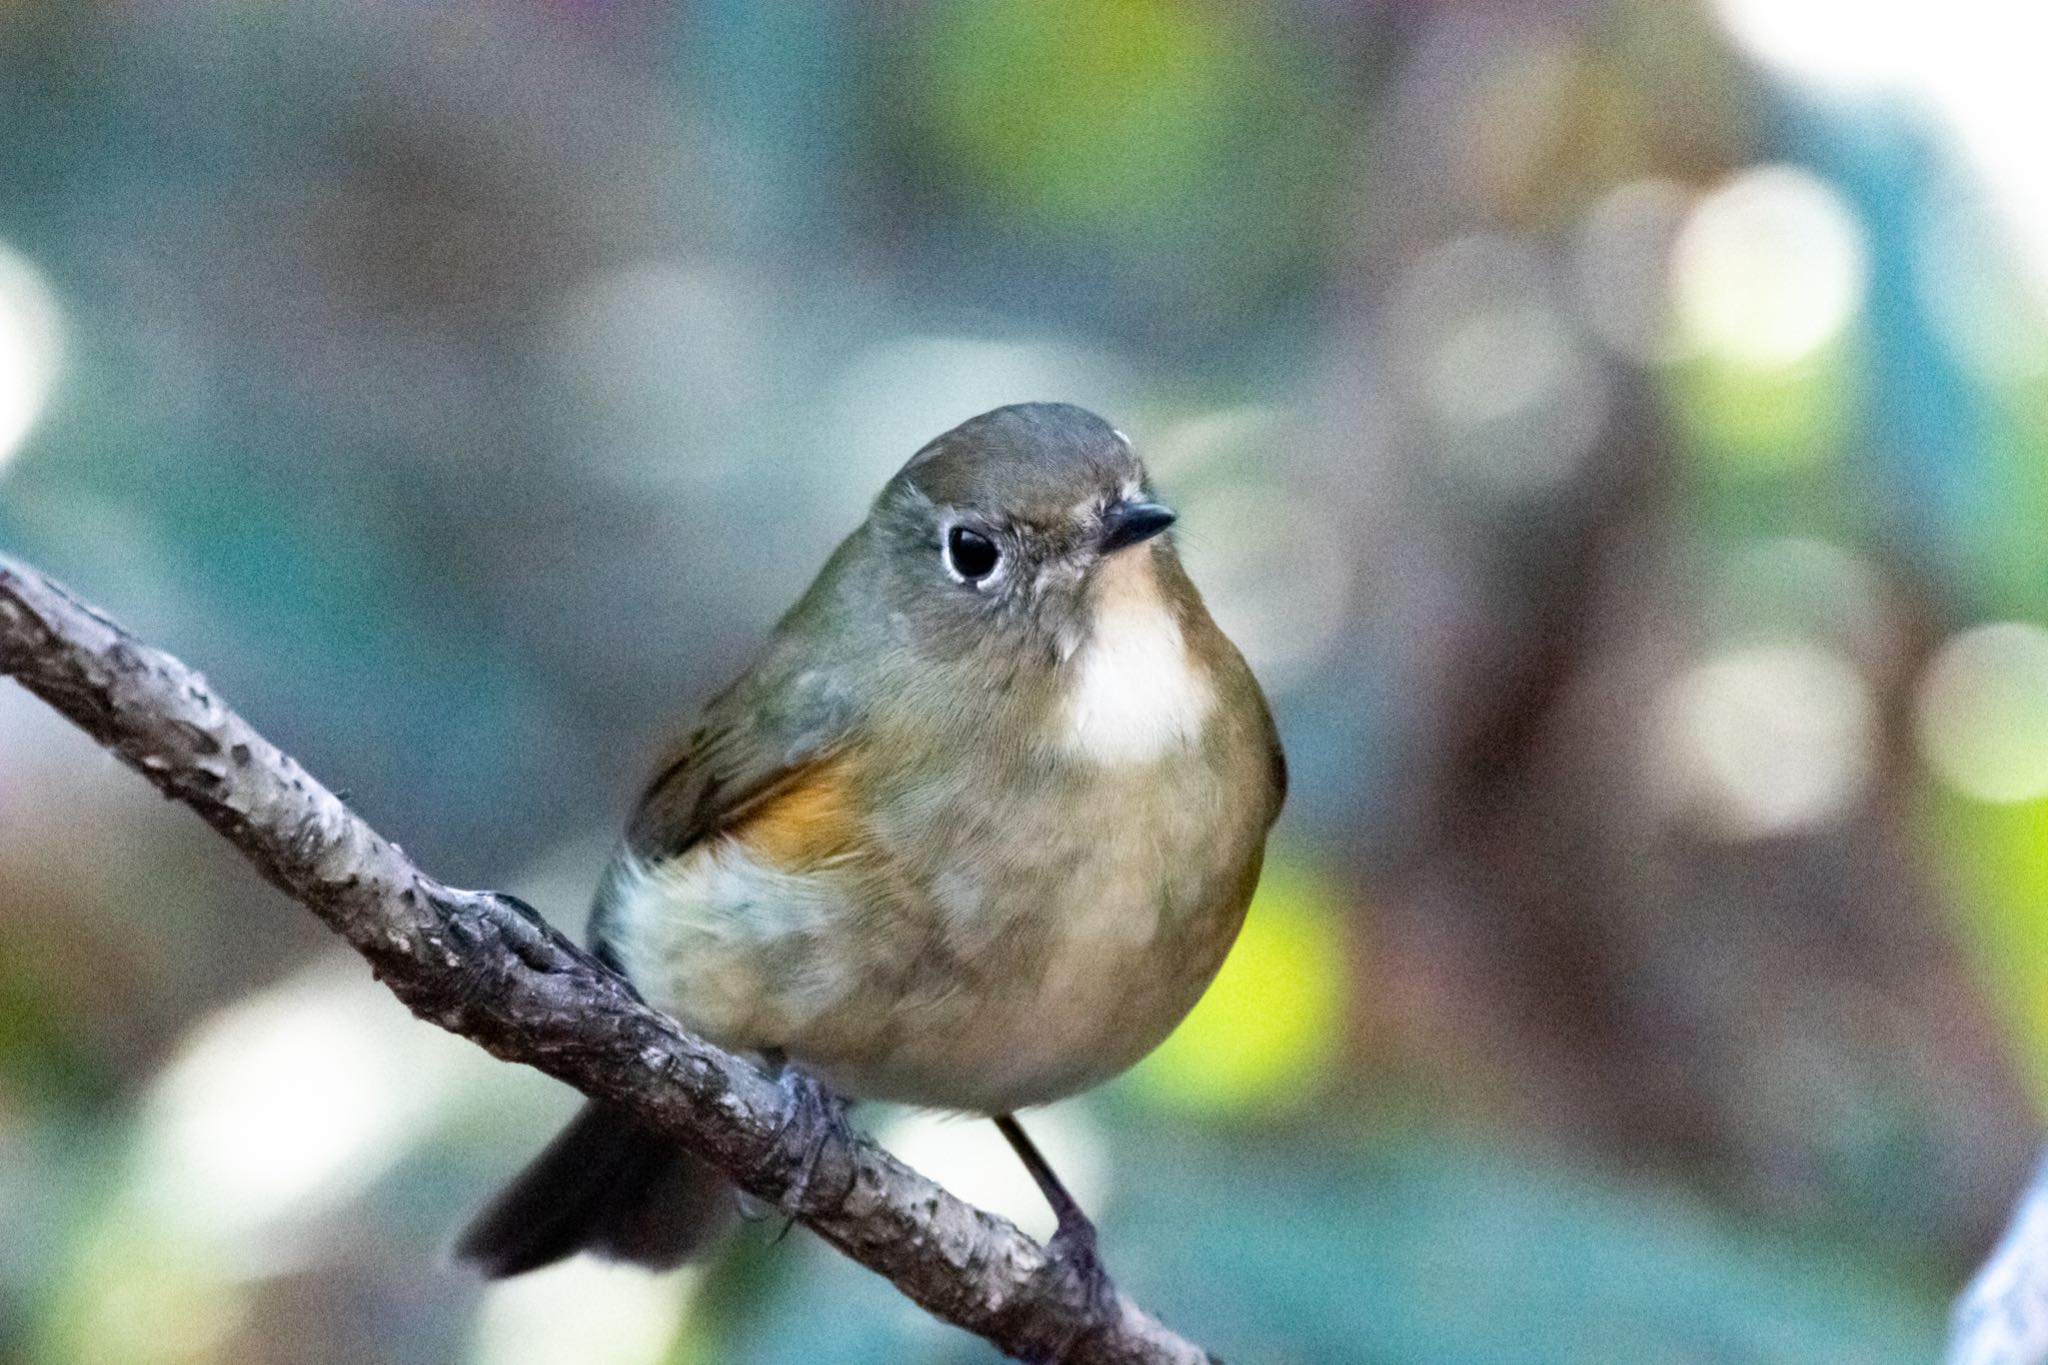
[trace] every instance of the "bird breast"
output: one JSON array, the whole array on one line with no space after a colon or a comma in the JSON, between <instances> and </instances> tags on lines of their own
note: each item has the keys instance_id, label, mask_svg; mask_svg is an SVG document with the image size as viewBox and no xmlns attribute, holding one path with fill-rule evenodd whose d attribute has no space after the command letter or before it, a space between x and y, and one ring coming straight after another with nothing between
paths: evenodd
<instances>
[{"instance_id":1,"label":"bird breast","mask_svg":"<svg viewBox=\"0 0 2048 1365\"><path fill-rule=\"evenodd\" d=\"M950 752L925 747L944 742L908 731L810 777L736 827L662 865L616 872L620 955L643 988L713 1040L734 1048L781 1048L851 1094L992 1114L1072 1094L1121 1071L1155 1047L1196 1002L1234 938L1255 878L1268 815L1267 795L1241 776L1266 772L1262 734L1219 706L1219 681L1191 649L1146 552L1120 554L1095 587L1087 636L1069 655L1040 719L1055 726L1038 758L1023 761L987 739Z\"/></svg>"}]
</instances>

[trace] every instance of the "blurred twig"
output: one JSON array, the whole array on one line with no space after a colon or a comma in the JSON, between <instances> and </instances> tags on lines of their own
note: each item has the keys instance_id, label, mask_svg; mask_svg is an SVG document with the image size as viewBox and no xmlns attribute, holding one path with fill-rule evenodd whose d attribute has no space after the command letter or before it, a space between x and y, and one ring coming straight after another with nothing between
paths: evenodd
<instances>
[{"instance_id":1,"label":"blurred twig","mask_svg":"<svg viewBox=\"0 0 2048 1365\"><path fill-rule=\"evenodd\" d=\"M511 1061L525 1062L633 1115L718 1165L742 1188L769 1201L784 1201L815 1150L796 1215L829 1243L891 1281L925 1309L1021 1358L1093 1362L1190 1362L1210 1359L1119 1294L1098 1312L1054 1269L1044 1249L1006 1221L964 1203L868 1141L821 1136L793 1117L782 1089L745 1062L702 1041L642 1002L632 988L518 903L493 894L453 889L430 878L218 699L198 673L147 645L42 574L0 555L0 667L173 798L193 808L283 891L309 908L367 959L377 975L414 1013Z\"/></svg>"},{"instance_id":2,"label":"blurred twig","mask_svg":"<svg viewBox=\"0 0 2048 1365\"><path fill-rule=\"evenodd\" d=\"M2037 1365L2048 1358L2048 1158L2043 1159L2021 1200L2005 1237L1955 1304L1947 1365Z\"/></svg>"}]
</instances>

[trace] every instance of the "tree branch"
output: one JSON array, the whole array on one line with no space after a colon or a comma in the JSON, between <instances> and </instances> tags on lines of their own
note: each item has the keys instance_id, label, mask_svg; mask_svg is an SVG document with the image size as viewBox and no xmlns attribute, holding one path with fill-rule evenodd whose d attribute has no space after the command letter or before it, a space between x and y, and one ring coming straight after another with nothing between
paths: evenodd
<instances>
[{"instance_id":1,"label":"tree branch","mask_svg":"<svg viewBox=\"0 0 2048 1365\"><path fill-rule=\"evenodd\" d=\"M1947 1365L2017 1365L2048 1360L2048 1156L2043 1156L1999 1244L1959 1298L1952 1311Z\"/></svg>"},{"instance_id":2,"label":"tree branch","mask_svg":"<svg viewBox=\"0 0 2048 1365\"><path fill-rule=\"evenodd\" d=\"M56 582L0 555L0 666L172 798L191 807L285 893L307 907L368 960L376 976L419 1017L474 1041L502 1059L529 1064L623 1111L718 1165L744 1190L778 1204L789 1195L817 1135L792 1120L782 1089L744 1061L709 1044L643 1003L633 989L516 901L435 882L216 697L202 678L173 657L145 645ZM1099 1311L1052 1265L1044 1249L1006 1221L962 1202L865 1139L828 1138L803 1186L796 1216L829 1243L889 1280L932 1314L984 1337L1011 1356L1098 1365L1114 1362L1199 1362L1210 1358L1118 1294Z\"/></svg>"}]
</instances>

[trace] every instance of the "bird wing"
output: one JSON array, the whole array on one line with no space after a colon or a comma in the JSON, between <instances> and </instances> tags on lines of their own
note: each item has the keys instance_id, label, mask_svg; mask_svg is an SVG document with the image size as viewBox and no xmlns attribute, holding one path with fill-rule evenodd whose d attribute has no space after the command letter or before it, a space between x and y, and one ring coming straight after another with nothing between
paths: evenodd
<instances>
[{"instance_id":1,"label":"bird wing","mask_svg":"<svg viewBox=\"0 0 2048 1365\"><path fill-rule=\"evenodd\" d=\"M752 804L793 778L815 755L787 754L760 734L760 726L741 706L723 705L723 696L709 708L701 723L669 747L641 795L627 829L626 846L636 856L649 863L673 858L741 815Z\"/></svg>"},{"instance_id":2,"label":"bird wing","mask_svg":"<svg viewBox=\"0 0 2048 1365\"><path fill-rule=\"evenodd\" d=\"M851 710L827 669L794 670L773 649L768 658L708 705L698 724L667 749L639 798L614 865L660 866L714 836L735 836L772 862L793 871L848 850L852 837ZM605 878L591 917L592 946L598 955L617 967L611 936L614 876Z\"/></svg>"}]
</instances>

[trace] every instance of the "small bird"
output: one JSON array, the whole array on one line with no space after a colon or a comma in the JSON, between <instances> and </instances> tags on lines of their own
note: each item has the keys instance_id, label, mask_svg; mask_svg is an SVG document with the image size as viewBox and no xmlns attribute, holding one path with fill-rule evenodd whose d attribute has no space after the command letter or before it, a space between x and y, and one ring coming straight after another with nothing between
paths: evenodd
<instances>
[{"instance_id":1,"label":"small bird","mask_svg":"<svg viewBox=\"0 0 2048 1365\"><path fill-rule=\"evenodd\" d=\"M1127 1069L1159 1044L1205 992L1239 930L1285 790L1285 764L1266 701L1246 663L1210 617L1165 534L1176 517L1155 499L1129 439L1095 415L1072 405L1033 402L983 413L926 444L889 482L752 664L658 765L595 897L593 952L694 1032L842 1095L994 1117L1058 1216L1053 1255L1093 1285L1103 1284L1092 1226L1015 1121L1014 1111L1081 1092ZM593 1101L463 1234L456 1252L493 1278L520 1274L581 1251L660 1268L682 1263L722 1225L731 1190L710 1167Z\"/></svg>"}]
</instances>

